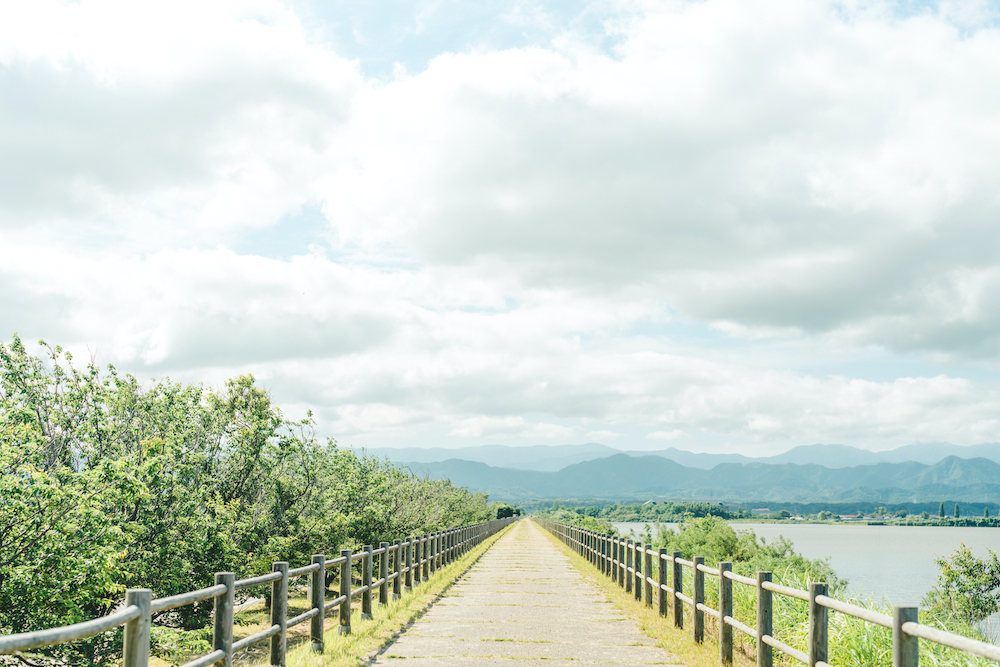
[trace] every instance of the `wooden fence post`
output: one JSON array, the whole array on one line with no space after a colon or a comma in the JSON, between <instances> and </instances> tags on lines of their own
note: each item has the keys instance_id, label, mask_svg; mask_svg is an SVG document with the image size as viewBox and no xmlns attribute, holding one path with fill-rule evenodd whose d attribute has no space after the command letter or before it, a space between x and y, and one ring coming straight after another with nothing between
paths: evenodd
<instances>
[{"instance_id":1,"label":"wooden fence post","mask_svg":"<svg viewBox=\"0 0 1000 667\"><path fill-rule=\"evenodd\" d=\"M271 626L278 625L280 628L277 634L272 636L270 642L270 664L281 666L285 665L285 656L287 644L287 601L289 564L285 562L274 562L271 571L281 573L281 578L272 582L271 607Z\"/></svg>"},{"instance_id":2,"label":"wooden fence post","mask_svg":"<svg viewBox=\"0 0 1000 667\"><path fill-rule=\"evenodd\" d=\"M427 540L427 548L426 555L427 561L426 565L428 578L434 574L434 566L433 562L434 556L434 547L435 533L429 533Z\"/></svg>"},{"instance_id":3,"label":"wooden fence post","mask_svg":"<svg viewBox=\"0 0 1000 667\"><path fill-rule=\"evenodd\" d=\"M652 589L653 585L652 578L653 574L652 567L652 560L651 545L646 545L645 551L644 566L643 570L644 574L645 590L645 601L647 607L652 607L653 602Z\"/></svg>"},{"instance_id":4,"label":"wooden fence post","mask_svg":"<svg viewBox=\"0 0 1000 667\"><path fill-rule=\"evenodd\" d=\"M673 568L672 581L674 593L673 600L674 627L683 629L683 602L677 594L683 594L683 577L682 566L680 561L683 552L677 551L673 551Z\"/></svg>"},{"instance_id":5,"label":"wooden fence post","mask_svg":"<svg viewBox=\"0 0 1000 667\"><path fill-rule=\"evenodd\" d=\"M727 616L731 618L733 614L732 581L725 574L732 571L732 562L720 562L719 567L720 572L719 581L719 608L720 612L719 631L720 664L725 665L731 665L733 661L733 628L725 620Z\"/></svg>"},{"instance_id":6,"label":"wooden fence post","mask_svg":"<svg viewBox=\"0 0 1000 667\"><path fill-rule=\"evenodd\" d=\"M407 538L405 545L405 567L406 569L404 590L408 592L412 591L413 583L413 554L414 538L411 536Z\"/></svg>"},{"instance_id":7,"label":"wooden fence post","mask_svg":"<svg viewBox=\"0 0 1000 667\"><path fill-rule=\"evenodd\" d=\"M693 590L692 597L693 603L692 607L693 619L693 638L696 643L703 643L704 635L704 611L698 609L698 604L704 604L704 572L698 568L704 564L704 557L700 556L693 557L694 564L693 569Z\"/></svg>"},{"instance_id":8,"label":"wooden fence post","mask_svg":"<svg viewBox=\"0 0 1000 667\"><path fill-rule=\"evenodd\" d=\"M379 577L381 582L379 588L379 605L388 605L388 561L390 554L388 542L380 542L379 550L383 550L379 560Z\"/></svg>"},{"instance_id":9,"label":"wooden fence post","mask_svg":"<svg viewBox=\"0 0 1000 667\"><path fill-rule=\"evenodd\" d=\"M626 584L627 565L626 562L627 558L626 551L626 542L623 538L618 538L617 553L617 582L620 587L624 588Z\"/></svg>"},{"instance_id":10,"label":"wooden fence post","mask_svg":"<svg viewBox=\"0 0 1000 667\"><path fill-rule=\"evenodd\" d=\"M893 606L893 667L918 667L919 661L919 642L918 638L906 634L901 627L907 622L919 622L919 608L913 607Z\"/></svg>"},{"instance_id":11,"label":"wooden fence post","mask_svg":"<svg viewBox=\"0 0 1000 667\"><path fill-rule=\"evenodd\" d=\"M772 592L763 588L763 582L771 582L772 572L757 571L757 617L756 621L757 641L757 667L772 667L773 661L773 654L772 647L763 641L763 636L772 634Z\"/></svg>"},{"instance_id":12,"label":"wooden fence post","mask_svg":"<svg viewBox=\"0 0 1000 667\"><path fill-rule=\"evenodd\" d=\"M616 584L621 585L621 576L622 562L621 549L619 546L621 539L617 537L611 538L611 580L615 582Z\"/></svg>"},{"instance_id":13,"label":"wooden fence post","mask_svg":"<svg viewBox=\"0 0 1000 667\"><path fill-rule=\"evenodd\" d=\"M828 609L816 603L817 595L827 595L827 584L822 582L810 582L809 587L809 608L808 663L809 667L815 667L816 662L827 662L828 636Z\"/></svg>"},{"instance_id":14,"label":"wooden fence post","mask_svg":"<svg viewBox=\"0 0 1000 667\"><path fill-rule=\"evenodd\" d=\"M235 601L235 574L231 572L221 572L215 574L214 585L225 585L228 589L214 598L213 641L213 650L221 650L225 652L225 657L214 664L224 667L232 667L233 620Z\"/></svg>"},{"instance_id":15,"label":"wooden fence post","mask_svg":"<svg viewBox=\"0 0 1000 667\"><path fill-rule=\"evenodd\" d=\"M667 584L666 548L660 548L658 551L658 580L659 584L658 591L658 609L660 616L667 616L668 612L667 603L667 592L663 586Z\"/></svg>"},{"instance_id":16,"label":"wooden fence post","mask_svg":"<svg viewBox=\"0 0 1000 667\"><path fill-rule=\"evenodd\" d=\"M372 596L371 594L373 566L372 561L372 545L363 545L364 555L362 561L362 587L363 591L362 596L362 607L360 619L367 620L372 618L372 609L371 604Z\"/></svg>"},{"instance_id":17,"label":"wooden fence post","mask_svg":"<svg viewBox=\"0 0 1000 667\"><path fill-rule=\"evenodd\" d=\"M626 545L626 553L624 574L625 576L625 589L627 593L632 592L633 574L630 570L634 570L632 563L634 550L632 540L628 539Z\"/></svg>"},{"instance_id":18,"label":"wooden fence post","mask_svg":"<svg viewBox=\"0 0 1000 667\"><path fill-rule=\"evenodd\" d=\"M401 583L402 570L401 561L403 553L403 541L400 539L394 539L394 545L393 566L394 570L393 589L393 594L392 596L394 600L401 598L401 593L402 581Z\"/></svg>"},{"instance_id":19,"label":"wooden fence post","mask_svg":"<svg viewBox=\"0 0 1000 667\"><path fill-rule=\"evenodd\" d=\"M422 570L422 581L428 581L430 572L429 567L429 551L430 547L429 544L430 536L426 534L421 538L422 546L422 554L421 558Z\"/></svg>"},{"instance_id":20,"label":"wooden fence post","mask_svg":"<svg viewBox=\"0 0 1000 667\"><path fill-rule=\"evenodd\" d=\"M642 542L636 542L634 549L634 555L633 559L634 565L634 596L637 601L642 601L642 578L643 574L642 557L644 550L644 546Z\"/></svg>"},{"instance_id":21,"label":"wooden fence post","mask_svg":"<svg viewBox=\"0 0 1000 667\"><path fill-rule=\"evenodd\" d=\"M325 555L321 554L312 555L311 563L319 566L317 570L311 573L311 585L310 596L311 608L318 611L310 620L310 626L311 648L313 652L324 653L325 590Z\"/></svg>"},{"instance_id":22,"label":"wooden fence post","mask_svg":"<svg viewBox=\"0 0 1000 667\"><path fill-rule=\"evenodd\" d=\"M346 562L340 564L340 597L346 598L340 603L339 616L339 624L338 633L343 635L351 633L351 612L352 558L353 554L351 549L341 550L341 557L346 559Z\"/></svg>"},{"instance_id":23,"label":"wooden fence post","mask_svg":"<svg viewBox=\"0 0 1000 667\"><path fill-rule=\"evenodd\" d=\"M151 610L152 593L151 589L128 589L126 593L125 605L130 606L134 605L139 608L139 616L125 623L124 634L123 661L125 667L147 667L149 662L150 644Z\"/></svg>"}]
</instances>

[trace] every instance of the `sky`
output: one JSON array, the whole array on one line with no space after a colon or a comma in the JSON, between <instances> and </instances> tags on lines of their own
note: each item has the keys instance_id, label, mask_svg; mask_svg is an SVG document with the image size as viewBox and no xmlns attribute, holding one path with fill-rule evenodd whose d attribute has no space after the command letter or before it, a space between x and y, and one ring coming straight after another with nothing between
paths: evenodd
<instances>
[{"instance_id":1,"label":"sky","mask_svg":"<svg viewBox=\"0 0 1000 667\"><path fill-rule=\"evenodd\" d=\"M251 372L290 419L314 411L320 434L349 446L380 447L600 443L624 449L681 449L766 456L801 444L840 443L878 451L916 442L983 443L1000 439L1000 3L759 0L644 1L250 0L135 2L129 0L0 0L0 340L47 341L138 376L221 387L227 378Z\"/></svg>"}]
</instances>

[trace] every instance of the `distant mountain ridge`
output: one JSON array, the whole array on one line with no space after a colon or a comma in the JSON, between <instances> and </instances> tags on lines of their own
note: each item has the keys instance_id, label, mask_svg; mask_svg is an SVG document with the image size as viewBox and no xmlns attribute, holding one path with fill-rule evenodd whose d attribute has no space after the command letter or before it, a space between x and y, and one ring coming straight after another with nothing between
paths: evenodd
<instances>
[{"instance_id":1,"label":"distant mountain ridge","mask_svg":"<svg viewBox=\"0 0 1000 667\"><path fill-rule=\"evenodd\" d=\"M950 456L966 459L981 458L1000 463L1000 443L960 446L942 443L927 443L907 445L891 450L873 452L839 444L818 444L797 446L781 454L769 457L749 457L739 454L698 453L672 448L654 451L622 451L595 442L579 445L565 445L514 447L503 445L492 445L452 449L442 448L375 448L365 450L370 455L386 457L395 462L433 463L454 459L483 463L496 467L547 472L555 472L571 465L622 454L638 457L654 456L667 459L690 468L711 469L722 463L753 463L817 465L832 469L911 461L931 466Z\"/></svg>"},{"instance_id":2,"label":"distant mountain ridge","mask_svg":"<svg viewBox=\"0 0 1000 667\"><path fill-rule=\"evenodd\" d=\"M566 499L572 498L706 500L734 502L749 501L814 502L818 501L923 502L934 500L993 502L1000 500L1000 463L984 458L968 459L950 456L931 465L913 461L887 462L840 468L830 468L810 463L721 463L709 470L688 467L661 456L635 456L619 453L608 457L571 464L556 472L521 470L489 466L485 463L453 459L441 462L413 462L406 464L415 472L441 478L449 478L453 483L488 492L494 499L516 501L535 498Z\"/></svg>"}]
</instances>

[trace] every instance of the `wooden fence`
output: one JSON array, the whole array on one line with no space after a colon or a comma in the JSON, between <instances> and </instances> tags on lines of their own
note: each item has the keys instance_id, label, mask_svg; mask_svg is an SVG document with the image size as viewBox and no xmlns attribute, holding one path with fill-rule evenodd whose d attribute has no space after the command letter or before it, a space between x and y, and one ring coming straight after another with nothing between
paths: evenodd
<instances>
[{"instance_id":1,"label":"wooden fence","mask_svg":"<svg viewBox=\"0 0 1000 667\"><path fill-rule=\"evenodd\" d=\"M828 614L831 610L892 630L893 667L917 667L919 660L919 640L924 639L977 656L1000 662L1000 647L918 623L918 607L894 606L892 616L872 611L828 596L827 583L811 582L808 591L791 588L772 582L772 572L758 571L755 579L732 572L732 562L723 562L716 568L706 566L701 556L686 561L678 550L669 555L664 548L656 550L630 540L544 520L537 521L627 591L634 592L635 599L651 607L656 600L660 616L672 615L675 627L683 628L686 604L691 612L693 641L700 643L704 640L705 614L717 619L720 665L731 665L733 660L733 628L756 640L756 663L758 667L772 667L774 649L812 667L828 667ZM803 601L808 605L808 650L803 652L775 638L772 624L772 597L774 593ZM753 628L733 617L733 582L756 589L756 622ZM705 604L705 575L718 578L719 610ZM691 570L692 591L686 595L683 590L684 568Z\"/></svg>"},{"instance_id":2,"label":"wooden fence","mask_svg":"<svg viewBox=\"0 0 1000 667\"><path fill-rule=\"evenodd\" d=\"M270 665L285 665L287 629L310 620L312 649L322 653L324 644L324 618L327 611L339 607L339 633L351 633L351 604L354 597L361 596L361 619L371 619L373 591L378 591L378 605L388 604L390 582L394 599L461 555L515 520L508 517L435 533L380 543L377 549L367 544L360 551L341 550L341 556L328 560L324 554L313 555L311 564L292 569L287 562L274 562L271 573L238 581L232 572L216 573L213 586L164 598L153 598L151 589L128 589L122 607L106 616L72 625L0 637L0 656L87 638L124 625L123 663L125 667L147 667L150 651L151 614L210 599L214 600L213 651L187 663L182 667L202 667L216 664L231 667L235 654L258 642L270 639ZM236 591L271 584L270 628L234 642L233 623ZM289 580L310 574L310 610L291 618L287 617ZM325 575L328 567L339 567L339 596L327 601ZM352 564L360 562L362 586L352 590ZM373 580L376 557L378 561L378 578Z\"/></svg>"}]
</instances>

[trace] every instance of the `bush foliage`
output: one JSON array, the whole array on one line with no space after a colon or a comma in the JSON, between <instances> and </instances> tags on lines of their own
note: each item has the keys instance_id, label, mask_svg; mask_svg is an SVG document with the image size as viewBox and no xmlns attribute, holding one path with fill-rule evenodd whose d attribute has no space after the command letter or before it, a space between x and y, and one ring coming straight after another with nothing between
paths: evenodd
<instances>
[{"instance_id":1,"label":"bush foliage","mask_svg":"<svg viewBox=\"0 0 1000 667\"><path fill-rule=\"evenodd\" d=\"M497 513L485 496L445 482L420 478L383 460L364 457L317 438L311 413L299 421L287 420L250 375L228 380L220 390L162 380L144 386L135 378L90 362L78 368L69 352L47 345L45 358L33 357L16 335L10 345L0 345L0 633L21 632L77 622L107 614L119 603L126 587L150 587L158 597L210 586L214 571L235 571L239 578L267 572L273 560L307 564L310 555L490 519ZM51 650L71 662L99 663L115 653L115 638L107 636ZM189 629L205 626L212 603L186 606L155 619L158 625Z\"/></svg>"}]
</instances>

